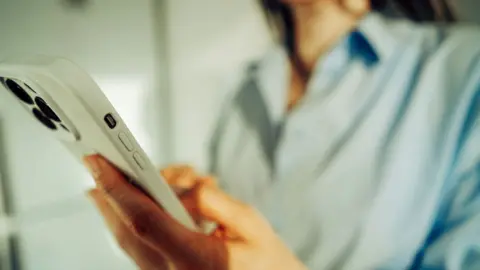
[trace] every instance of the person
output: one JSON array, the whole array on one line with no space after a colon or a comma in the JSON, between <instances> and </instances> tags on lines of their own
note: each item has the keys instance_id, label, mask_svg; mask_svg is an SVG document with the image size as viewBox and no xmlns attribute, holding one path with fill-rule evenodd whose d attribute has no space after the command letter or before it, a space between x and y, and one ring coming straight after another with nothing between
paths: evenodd
<instances>
[{"instance_id":1,"label":"person","mask_svg":"<svg viewBox=\"0 0 480 270\"><path fill-rule=\"evenodd\" d=\"M241 84L229 96L212 137L211 154L211 173L217 180L187 167L173 166L161 172L171 185L181 187L186 190L179 195L185 206L199 223L211 220L219 225L211 234L189 231L172 219L146 196L126 183L121 174L100 156L86 157L86 163L97 181L97 187L90 194L122 248L143 269L307 269L480 269L480 33L476 27L452 23L455 18L445 2L440 0L383 1L376 0L266 0L260 2L278 42L270 52L247 68ZM391 17L383 15L393 5L400 8L403 15Z\"/></svg>"}]
</instances>

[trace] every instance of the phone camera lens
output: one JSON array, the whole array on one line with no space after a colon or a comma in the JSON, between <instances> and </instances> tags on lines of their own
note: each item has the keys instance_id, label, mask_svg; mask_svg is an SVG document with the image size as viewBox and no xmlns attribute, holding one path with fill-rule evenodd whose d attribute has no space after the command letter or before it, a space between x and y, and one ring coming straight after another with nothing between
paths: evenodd
<instances>
[{"instance_id":1,"label":"phone camera lens","mask_svg":"<svg viewBox=\"0 0 480 270\"><path fill-rule=\"evenodd\" d=\"M57 115L48 105L41 97L36 97L35 100L35 102L41 111L45 115L49 118L57 122L59 122L61 121L59 117Z\"/></svg>"},{"instance_id":2,"label":"phone camera lens","mask_svg":"<svg viewBox=\"0 0 480 270\"><path fill-rule=\"evenodd\" d=\"M35 107L32 111L32 112L37 119L39 121L45 126L52 130L56 130L57 128L55 124L39 110L36 108Z\"/></svg>"},{"instance_id":3,"label":"phone camera lens","mask_svg":"<svg viewBox=\"0 0 480 270\"><path fill-rule=\"evenodd\" d=\"M4 84L5 84L8 89L18 98L22 101L28 104L33 104L33 100L27 92L19 85L14 81L10 79L7 79Z\"/></svg>"}]
</instances>

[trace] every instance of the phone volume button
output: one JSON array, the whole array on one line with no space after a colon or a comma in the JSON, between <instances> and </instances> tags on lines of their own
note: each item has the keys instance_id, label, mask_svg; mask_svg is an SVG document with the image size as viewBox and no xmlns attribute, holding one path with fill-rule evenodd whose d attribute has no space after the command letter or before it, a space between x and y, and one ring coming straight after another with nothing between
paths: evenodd
<instances>
[{"instance_id":1,"label":"phone volume button","mask_svg":"<svg viewBox=\"0 0 480 270\"><path fill-rule=\"evenodd\" d=\"M128 151L132 151L134 147L130 140L129 140L127 135L125 133L121 132L118 136L121 142Z\"/></svg>"},{"instance_id":2,"label":"phone volume button","mask_svg":"<svg viewBox=\"0 0 480 270\"><path fill-rule=\"evenodd\" d=\"M144 169L145 165L145 164L144 160L140 154L141 153L136 152L133 154L133 158L135 162L136 162L140 169Z\"/></svg>"}]
</instances>

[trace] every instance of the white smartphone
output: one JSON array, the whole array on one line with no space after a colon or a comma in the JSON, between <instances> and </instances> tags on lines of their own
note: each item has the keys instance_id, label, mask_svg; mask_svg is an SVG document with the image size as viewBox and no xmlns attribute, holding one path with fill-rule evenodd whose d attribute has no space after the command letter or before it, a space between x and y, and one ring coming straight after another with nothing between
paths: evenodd
<instances>
[{"instance_id":1,"label":"white smartphone","mask_svg":"<svg viewBox=\"0 0 480 270\"><path fill-rule=\"evenodd\" d=\"M198 230L193 220L178 199L175 193L161 176L129 130L120 116L94 81L87 73L68 60L60 58L38 55L25 57L13 58L0 62L0 82L4 87L26 110L32 117L34 121L41 125L56 138L80 161L87 155L98 153L107 159L125 174L133 184L141 187L146 192L174 218L189 229Z\"/></svg>"}]
</instances>

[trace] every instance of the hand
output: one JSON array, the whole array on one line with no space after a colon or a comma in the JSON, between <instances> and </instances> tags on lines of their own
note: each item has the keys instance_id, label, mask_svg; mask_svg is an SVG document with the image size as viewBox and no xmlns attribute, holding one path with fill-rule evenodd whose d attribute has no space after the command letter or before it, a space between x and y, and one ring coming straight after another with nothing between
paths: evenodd
<instances>
[{"instance_id":1,"label":"hand","mask_svg":"<svg viewBox=\"0 0 480 270\"><path fill-rule=\"evenodd\" d=\"M182 196L182 201L193 216L201 216L220 225L217 231L210 235L190 231L176 221L154 203L151 199L129 184L118 170L117 170L104 159L98 156L90 156L84 160L96 180L97 188L91 191L90 195L103 215L108 226L115 236L120 245L141 269L168 269L173 266L179 269L259 269L263 270L274 269L285 269L292 270L305 268L276 235L264 218L252 208L230 197L206 181L197 181L192 189ZM165 257L173 263L168 263Z\"/></svg>"},{"instance_id":2,"label":"hand","mask_svg":"<svg viewBox=\"0 0 480 270\"><path fill-rule=\"evenodd\" d=\"M162 169L160 172L163 177L177 194L180 200L188 200L188 196L185 197L186 192L191 191L196 185L200 184L209 185L216 188L216 182L214 178L210 176L206 176L198 174L191 166L185 165L175 165ZM215 228L215 224L207 221L204 217L200 216L192 216L198 226L202 232L209 232ZM198 214L195 210L195 205L186 204L184 201L184 205L190 213L192 215ZM188 207L193 208L194 209L188 209Z\"/></svg>"},{"instance_id":3,"label":"hand","mask_svg":"<svg viewBox=\"0 0 480 270\"><path fill-rule=\"evenodd\" d=\"M191 166L185 165L174 165L160 170L161 175L162 175L171 187L180 191L180 193L191 189L200 182L212 186L216 186L216 182L214 178L210 176L206 176L198 174Z\"/></svg>"}]
</instances>

